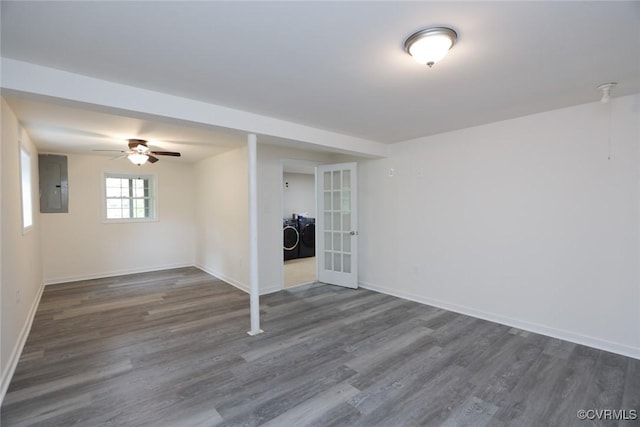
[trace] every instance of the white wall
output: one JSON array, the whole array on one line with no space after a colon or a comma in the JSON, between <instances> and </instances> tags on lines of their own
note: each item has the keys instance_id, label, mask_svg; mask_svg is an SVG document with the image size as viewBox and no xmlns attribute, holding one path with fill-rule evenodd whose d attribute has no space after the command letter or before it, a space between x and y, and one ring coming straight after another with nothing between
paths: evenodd
<instances>
[{"instance_id":1,"label":"white wall","mask_svg":"<svg viewBox=\"0 0 640 427\"><path fill-rule=\"evenodd\" d=\"M389 159L360 162L360 280L366 286L412 299L640 358L640 234L639 193L640 95L614 99L611 105L592 103L395 144ZM608 107L612 107L611 161L608 157ZM389 177L389 168L394 168L394 177Z\"/></svg>"},{"instance_id":2,"label":"white wall","mask_svg":"<svg viewBox=\"0 0 640 427\"><path fill-rule=\"evenodd\" d=\"M291 218L294 213L297 214L307 213L306 216L315 217L316 206L315 193L315 178L313 174L290 173L284 173L282 182L283 188L283 218Z\"/></svg>"},{"instance_id":3,"label":"white wall","mask_svg":"<svg viewBox=\"0 0 640 427\"><path fill-rule=\"evenodd\" d=\"M260 293L267 293L282 290L283 280L282 214L283 194L282 187L283 159L309 161L321 163L331 163L332 155L326 153L307 151L260 144L260 140L258 136L258 185L259 235L258 239L259 251L259 267Z\"/></svg>"},{"instance_id":4,"label":"white wall","mask_svg":"<svg viewBox=\"0 0 640 427\"><path fill-rule=\"evenodd\" d=\"M249 291L248 247L249 243L248 224L248 149L244 147L200 161L196 165L196 189L198 196L196 204L197 238L197 266L245 291ZM283 187L283 159L327 163L332 158L329 154L279 147L260 143L258 136L257 158L258 168L258 203L259 287L261 295L282 289L283 279L282 238Z\"/></svg>"},{"instance_id":5,"label":"white wall","mask_svg":"<svg viewBox=\"0 0 640 427\"><path fill-rule=\"evenodd\" d=\"M248 292L249 288L248 254L249 249L248 218L248 155L247 148L243 147L198 162L195 167L197 200L196 205L197 238L196 265L206 271Z\"/></svg>"},{"instance_id":6,"label":"white wall","mask_svg":"<svg viewBox=\"0 0 640 427\"><path fill-rule=\"evenodd\" d=\"M0 266L1 275L0 345L0 371L2 375L0 385L0 403L3 398L16 365L42 291L42 276L40 250L41 224L39 219L37 152L29 137L19 126L16 116L2 98L1 105L2 128L1 133L1 178L2 210L0 236L2 250ZM21 188L19 153L19 139L31 154L31 168L32 172L34 221L33 228L23 235L22 231Z\"/></svg>"},{"instance_id":7,"label":"white wall","mask_svg":"<svg viewBox=\"0 0 640 427\"><path fill-rule=\"evenodd\" d=\"M45 283L55 283L191 265L195 263L195 237L194 192L195 176L192 165L164 159L157 163L137 166L125 159L112 160L108 157L68 154L69 213L56 213L40 214L42 229L43 270ZM157 221L132 223L103 223L102 179L105 172L113 172L155 174L157 178Z\"/></svg>"}]
</instances>

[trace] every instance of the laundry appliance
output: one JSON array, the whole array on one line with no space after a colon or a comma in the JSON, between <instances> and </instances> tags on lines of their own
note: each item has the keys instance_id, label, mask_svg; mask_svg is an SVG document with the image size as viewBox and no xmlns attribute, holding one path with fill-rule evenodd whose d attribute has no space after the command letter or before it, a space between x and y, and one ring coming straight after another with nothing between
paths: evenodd
<instances>
[{"instance_id":1,"label":"laundry appliance","mask_svg":"<svg viewBox=\"0 0 640 427\"><path fill-rule=\"evenodd\" d=\"M300 234L299 235L298 221L295 219L283 219L283 245L284 261L298 258L299 254Z\"/></svg>"},{"instance_id":2,"label":"laundry appliance","mask_svg":"<svg viewBox=\"0 0 640 427\"><path fill-rule=\"evenodd\" d=\"M298 229L300 238L299 247L299 258L311 257L315 257L315 218L304 217L298 216Z\"/></svg>"}]
</instances>

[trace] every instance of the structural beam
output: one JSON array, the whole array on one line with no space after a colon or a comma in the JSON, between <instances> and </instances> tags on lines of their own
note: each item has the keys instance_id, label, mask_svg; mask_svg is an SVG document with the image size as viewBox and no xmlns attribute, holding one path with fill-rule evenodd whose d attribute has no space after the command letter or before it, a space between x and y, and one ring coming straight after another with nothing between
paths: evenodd
<instances>
[{"instance_id":1,"label":"structural beam","mask_svg":"<svg viewBox=\"0 0 640 427\"><path fill-rule=\"evenodd\" d=\"M11 91L19 95L25 94L45 99L50 102L77 108L84 108L121 115L135 114L150 115L157 120L165 119L183 121L187 124L197 124L235 130L305 143L326 150L361 156L377 158L387 156L389 148L387 144L316 128L296 123L195 100L112 82L7 58L0 57L0 66L2 73L0 85L4 91Z\"/></svg>"},{"instance_id":2,"label":"structural beam","mask_svg":"<svg viewBox=\"0 0 640 427\"><path fill-rule=\"evenodd\" d=\"M247 142L248 146L248 164L249 186L249 262L250 302L250 308L251 328L248 334L253 336L264 332L260 328L260 323L258 270L259 266L258 259L258 237L257 174L257 136L254 134L248 134Z\"/></svg>"}]
</instances>

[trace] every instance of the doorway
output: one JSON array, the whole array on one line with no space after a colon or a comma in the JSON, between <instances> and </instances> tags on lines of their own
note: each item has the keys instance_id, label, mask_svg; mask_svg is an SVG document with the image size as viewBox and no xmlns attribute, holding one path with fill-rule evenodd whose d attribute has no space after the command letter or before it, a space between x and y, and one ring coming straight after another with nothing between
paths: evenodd
<instances>
[{"instance_id":1,"label":"doorway","mask_svg":"<svg viewBox=\"0 0 640 427\"><path fill-rule=\"evenodd\" d=\"M291 160L283 160L282 175L282 207L283 229L283 289L316 282L317 278L317 267L315 250L316 191L315 167L320 163L311 161Z\"/></svg>"}]
</instances>

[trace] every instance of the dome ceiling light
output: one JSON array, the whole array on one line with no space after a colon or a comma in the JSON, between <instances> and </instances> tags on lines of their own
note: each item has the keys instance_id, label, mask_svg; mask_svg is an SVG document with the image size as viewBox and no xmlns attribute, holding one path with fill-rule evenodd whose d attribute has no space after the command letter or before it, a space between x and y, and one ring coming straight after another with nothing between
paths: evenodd
<instances>
[{"instance_id":1,"label":"dome ceiling light","mask_svg":"<svg viewBox=\"0 0 640 427\"><path fill-rule=\"evenodd\" d=\"M444 57L455 43L457 39L457 33L452 29L445 27L434 27L432 28L424 29L413 34L405 41L404 46L405 51L413 57L418 63L425 64L431 68L433 65Z\"/></svg>"}]
</instances>

